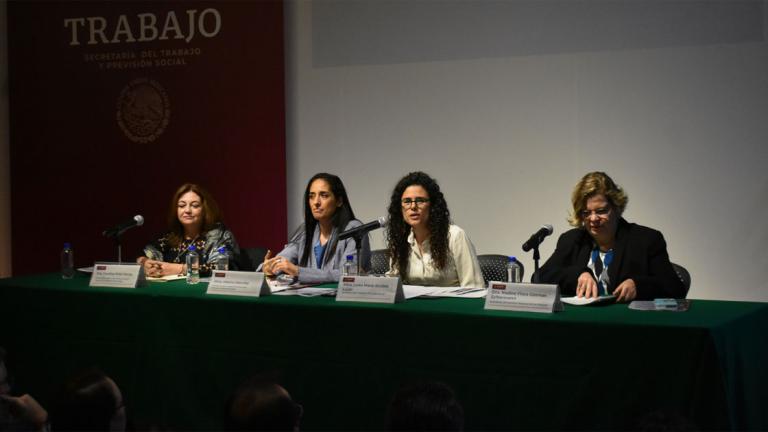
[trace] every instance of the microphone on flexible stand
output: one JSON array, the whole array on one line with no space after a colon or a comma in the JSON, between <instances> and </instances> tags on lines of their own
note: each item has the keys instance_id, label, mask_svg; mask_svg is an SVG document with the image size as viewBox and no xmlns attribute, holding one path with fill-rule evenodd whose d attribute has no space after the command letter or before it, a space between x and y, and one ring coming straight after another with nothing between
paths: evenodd
<instances>
[{"instance_id":1,"label":"microphone on flexible stand","mask_svg":"<svg viewBox=\"0 0 768 432\"><path fill-rule=\"evenodd\" d=\"M377 220L352 228L343 232L339 234L338 239L343 240L347 238L355 236L361 236L371 231L379 228L384 227L388 224L388 217L379 217Z\"/></svg>"},{"instance_id":2,"label":"microphone on flexible stand","mask_svg":"<svg viewBox=\"0 0 768 432\"><path fill-rule=\"evenodd\" d=\"M118 253L118 263L122 263L121 242L121 235L126 231L131 228L135 226L142 226L144 223L144 217L141 215L136 215L130 220L114 226L103 231L102 233L105 237L113 239L117 245Z\"/></svg>"},{"instance_id":3,"label":"microphone on flexible stand","mask_svg":"<svg viewBox=\"0 0 768 432\"><path fill-rule=\"evenodd\" d=\"M542 243L545 238L553 233L553 227L549 224L545 224L522 245L523 252L528 252L533 248L534 270L532 283L538 283L540 277L538 273L540 256L538 246Z\"/></svg>"},{"instance_id":4,"label":"microphone on flexible stand","mask_svg":"<svg viewBox=\"0 0 768 432\"><path fill-rule=\"evenodd\" d=\"M533 248L537 247L545 238L553 233L553 227L549 224L545 224L525 242L522 246L523 251L527 252Z\"/></svg>"},{"instance_id":5,"label":"microphone on flexible stand","mask_svg":"<svg viewBox=\"0 0 768 432\"><path fill-rule=\"evenodd\" d=\"M362 239L364 235L371 231L387 226L389 221L387 217L382 216L376 220L347 230L339 234L338 240L343 240L353 236L355 242L357 257L357 275L361 274L361 263L360 256L361 258Z\"/></svg>"},{"instance_id":6,"label":"microphone on flexible stand","mask_svg":"<svg viewBox=\"0 0 768 432\"><path fill-rule=\"evenodd\" d=\"M105 237L112 238L122 235L125 231L135 226L142 226L144 222L144 217L141 215L136 215L130 220L114 226L110 228L103 231L102 233Z\"/></svg>"}]
</instances>

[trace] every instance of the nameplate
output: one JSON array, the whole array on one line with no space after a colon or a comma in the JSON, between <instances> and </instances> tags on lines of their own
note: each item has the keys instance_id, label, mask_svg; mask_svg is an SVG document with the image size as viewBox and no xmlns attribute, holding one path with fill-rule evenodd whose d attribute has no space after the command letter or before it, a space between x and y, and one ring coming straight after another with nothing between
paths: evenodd
<instances>
[{"instance_id":1,"label":"nameplate","mask_svg":"<svg viewBox=\"0 0 768 432\"><path fill-rule=\"evenodd\" d=\"M379 303L398 303L405 300L401 282L399 277L350 276L342 276L338 284L336 300L339 301Z\"/></svg>"},{"instance_id":2,"label":"nameplate","mask_svg":"<svg viewBox=\"0 0 768 432\"><path fill-rule=\"evenodd\" d=\"M94 265L90 281L89 286L94 287L134 288L145 285L146 281L144 275L143 266L135 263L129 263L123 264L96 262Z\"/></svg>"},{"instance_id":3,"label":"nameplate","mask_svg":"<svg viewBox=\"0 0 768 432\"><path fill-rule=\"evenodd\" d=\"M563 306L560 300L558 285L552 284L508 283L490 281L488 285L485 305L485 309L496 310L521 311L546 313L550 313L563 310Z\"/></svg>"},{"instance_id":4,"label":"nameplate","mask_svg":"<svg viewBox=\"0 0 768 432\"><path fill-rule=\"evenodd\" d=\"M214 270L206 292L208 294L257 297L272 294L263 272L233 271L220 271Z\"/></svg>"}]
</instances>

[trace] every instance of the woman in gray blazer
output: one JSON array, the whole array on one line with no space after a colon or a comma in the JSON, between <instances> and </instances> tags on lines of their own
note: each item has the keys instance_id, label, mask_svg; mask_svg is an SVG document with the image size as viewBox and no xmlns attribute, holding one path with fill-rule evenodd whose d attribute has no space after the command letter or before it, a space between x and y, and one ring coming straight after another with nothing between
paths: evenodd
<instances>
[{"instance_id":1,"label":"woman in gray blazer","mask_svg":"<svg viewBox=\"0 0 768 432\"><path fill-rule=\"evenodd\" d=\"M355 240L351 238L339 241L337 236L342 232L361 225L360 221L356 220L343 183L338 176L326 173L318 173L309 180L304 195L304 222L294 233L286 247L273 258L269 251L260 269L269 275L287 274L300 283L314 283L337 282L341 274L341 268L348 255L353 255L356 264L360 258L361 268L367 272L370 268L370 247L368 237L364 237L360 257L357 257Z\"/></svg>"}]
</instances>

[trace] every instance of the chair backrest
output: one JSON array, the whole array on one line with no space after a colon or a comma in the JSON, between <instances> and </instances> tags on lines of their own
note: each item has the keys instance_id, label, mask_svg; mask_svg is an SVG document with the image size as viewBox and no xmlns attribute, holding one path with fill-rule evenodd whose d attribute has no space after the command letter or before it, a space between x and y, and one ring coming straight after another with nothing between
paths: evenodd
<instances>
[{"instance_id":1,"label":"chair backrest","mask_svg":"<svg viewBox=\"0 0 768 432\"><path fill-rule=\"evenodd\" d=\"M677 275L682 282L684 286L685 291L684 292L683 298L687 297L687 294L690 288L691 282L691 277L689 272L684 267L680 265L675 263L671 263Z\"/></svg>"},{"instance_id":2,"label":"chair backrest","mask_svg":"<svg viewBox=\"0 0 768 432\"><path fill-rule=\"evenodd\" d=\"M370 274L382 274L386 273L389 269L389 251L385 249L380 249L376 250L371 250L371 267Z\"/></svg>"},{"instance_id":3,"label":"chair backrest","mask_svg":"<svg viewBox=\"0 0 768 432\"><path fill-rule=\"evenodd\" d=\"M240 255L236 257L238 270L245 271L255 271L258 266L262 263L267 252L267 248L257 247L253 247L249 248L240 248Z\"/></svg>"},{"instance_id":4,"label":"chair backrest","mask_svg":"<svg viewBox=\"0 0 768 432\"><path fill-rule=\"evenodd\" d=\"M477 256L486 286L489 281L499 281L503 282L507 281L507 274L506 267L509 259L507 255L491 254ZM519 261L517 261L520 266L521 274L521 280L523 280L524 272L524 265Z\"/></svg>"}]
</instances>

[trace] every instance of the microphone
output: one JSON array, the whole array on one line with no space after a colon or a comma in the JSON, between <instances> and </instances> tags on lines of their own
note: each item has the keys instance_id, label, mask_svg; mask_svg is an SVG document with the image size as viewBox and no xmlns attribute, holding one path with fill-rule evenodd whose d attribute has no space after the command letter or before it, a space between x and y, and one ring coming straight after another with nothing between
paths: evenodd
<instances>
[{"instance_id":1,"label":"microphone","mask_svg":"<svg viewBox=\"0 0 768 432\"><path fill-rule=\"evenodd\" d=\"M353 236L357 237L367 233L370 231L386 226L388 223L388 218L381 216L377 220L355 227L343 232L338 236L338 240L343 240Z\"/></svg>"},{"instance_id":2,"label":"microphone","mask_svg":"<svg viewBox=\"0 0 768 432\"><path fill-rule=\"evenodd\" d=\"M533 248L537 247L545 238L553 233L553 227L549 224L545 224L525 242L522 246L522 251L527 252Z\"/></svg>"},{"instance_id":3,"label":"microphone","mask_svg":"<svg viewBox=\"0 0 768 432\"><path fill-rule=\"evenodd\" d=\"M103 231L101 234L109 238L114 238L120 236L124 232L129 229L135 226L142 226L144 222L144 217L141 215L136 215L130 220L122 223Z\"/></svg>"}]
</instances>

